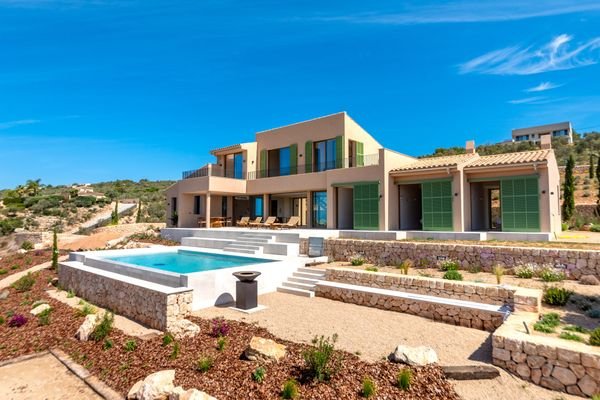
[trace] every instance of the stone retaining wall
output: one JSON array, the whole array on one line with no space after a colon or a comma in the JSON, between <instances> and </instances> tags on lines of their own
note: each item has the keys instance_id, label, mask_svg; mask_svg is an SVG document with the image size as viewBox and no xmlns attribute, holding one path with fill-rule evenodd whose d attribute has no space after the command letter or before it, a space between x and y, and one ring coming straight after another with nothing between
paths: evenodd
<instances>
[{"instance_id":1,"label":"stone retaining wall","mask_svg":"<svg viewBox=\"0 0 600 400\"><path fill-rule=\"evenodd\" d=\"M500 326L503 322L504 318L504 314L480 310L475 310L454 305L448 304L431 303L426 301L365 292L358 289L333 288L328 286L316 285L316 292L317 296L339 301L410 314L454 325L458 325L492 332Z\"/></svg>"},{"instance_id":2,"label":"stone retaining wall","mask_svg":"<svg viewBox=\"0 0 600 400\"><path fill-rule=\"evenodd\" d=\"M548 337L534 334L528 335L524 330L523 321L531 326L537 318L537 314L523 315L513 314L507 320L492 336L493 355L493 364L503 368L525 380L552 390L561 391L576 395L589 397L600 392L600 348L553 337Z\"/></svg>"},{"instance_id":3,"label":"stone retaining wall","mask_svg":"<svg viewBox=\"0 0 600 400\"><path fill-rule=\"evenodd\" d=\"M379 265L393 265L406 259L411 259L419 266L427 266L436 265L439 257L453 259L459 261L464 269L474 266L478 266L486 272L491 272L494 265L498 264L511 268L528 263L545 264L551 264L555 266L564 266L566 272L570 278L577 279L584 275L593 275L600 279L600 250L585 250L497 246L488 246L476 244L433 243L421 242L387 241L336 239L326 239L325 244L325 254L335 261L348 261L352 256L361 255L367 262Z\"/></svg>"},{"instance_id":4,"label":"stone retaining wall","mask_svg":"<svg viewBox=\"0 0 600 400\"><path fill-rule=\"evenodd\" d=\"M513 309L524 311L539 312L541 297L541 291L524 289L515 287L494 285L470 282L452 281L433 278L378 272L370 272L347 268L327 268L326 273L326 280L331 281L384 289L398 290L404 292L413 293L460 300L470 301L487 304L506 305Z\"/></svg>"},{"instance_id":5,"label":"stone retaining wall","mask_svg":"<svg viewBox=\"0 0 600 400\"><path fill-rule=\"evenodd\" d=\"M191 310L193 296L192 289L168 294L86 271L63 264L59 264L59 283L64 290L73 290L76 294L92 303L124 316L128 317L149 327L164 331L168 331L172 323L188 315Z\"/></svg>"}]
</instances>

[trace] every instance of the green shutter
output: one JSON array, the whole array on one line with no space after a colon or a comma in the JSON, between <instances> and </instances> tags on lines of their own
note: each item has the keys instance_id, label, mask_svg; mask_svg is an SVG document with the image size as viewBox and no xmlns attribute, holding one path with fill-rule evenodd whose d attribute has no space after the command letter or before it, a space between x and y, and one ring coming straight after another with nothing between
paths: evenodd
<instances>
[{"instance_id":1,"label":"green shutter","mask_svg":"<svg viewBox=\"0 0 600 400\"><path fill-rule=\"evenodd\" d=\"M519 177L515 178L507 178L501 180L501 201L502 227L502 231L529 232L540 232L540 226L539 198L538 181L538 177Z\"/></svg>"},{"instance_id":2,"label":"green shutter","mask_svg":"<svg viewBox=\"0 0 600 400\"><path fill-rule=\"evenodd\" d=\"M422 192L422 229L425 231L453 231L452 193L452 183L448 180L443 181L434 181L424 182L421 184Z\"/></svg>"},{"instance_id":3,"label":"green shutter","mask_svg":"<svg viewBox=\"0 0 600 400\"><path fill-rule=\"evenodd\" d=\"M336 139L336 168L342 168L344 165L344 136L337 136Z\"/></svg>"},{"instance_id":4,"label":"green shutter","mask_svg":"<svg viewBox=\"0 0 600 400\"><path fill-rule=\"evenodd\" d=\"M355 184L353 187L353 228L359 230L379 230L379 182L370 182L368 183Z\"/></svg>"},{"instance_id":5,"label":"green shutter","mask_svg":"<svg viewBox=\"0 0 600 400\"><path fill-rule=\"evenodd\" d=\"M305 152L304 156L305 160L305 172L308 173L312 172L312 162L313 146L313 142L308 140L305 144Z\"/></svg>"},{"instance_id":6,"label":"green shutter","mask_svg":"<svg viewBox=\"0 0 600 400\"><path fill-rule=\"evenodd\" d=\"M290 145L290 174L295 175L293 174L297 174L297 168L298 150L298 146L297 144L294 144Z\"/></svg>"},{"instance_id":7,"label":"green shutter","mask_svg":"<svg viewBox=\"0 0 600 400\"><path fill-rule=\"evenodd\" d=\"M264 149L260 151L260 168L259 175L262 179L263 178L267 176L266 172L267 168L267 151L268 150Z\"/></svg>"},{"instance_id":8,"label":"green shutter","mask_svg":"<svg viewBox=\"0 0 600 400\"><path fill-rule=\"evenodd\" d=\"M360 142L356 142L356 166L364 166L364 143Z\"/></svg>"}]
</instances>

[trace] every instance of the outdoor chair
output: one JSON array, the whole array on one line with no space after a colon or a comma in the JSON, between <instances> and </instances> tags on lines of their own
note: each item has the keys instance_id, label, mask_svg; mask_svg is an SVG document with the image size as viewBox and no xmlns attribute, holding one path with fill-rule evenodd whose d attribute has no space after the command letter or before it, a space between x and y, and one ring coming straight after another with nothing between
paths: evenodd
<instances>
[{"instance_id":1,"label":"outdoor chair","mask_svg":"<svg viewBox=\"0 0 600 400\"><path fill-rule=\"evenodd\" d=\"M278 217L270 216L264 221L266 222L260 224L259 223L257 227L267 228L271 228L276 221Z\"/></svg>"},{"instance_id":2,"label":"outdoor chair","mask_svg":"<svg viewBox=\"0 0 600 400\"><path fill-rule=\"evenodd\" d=\"M256 217L254 221L250 221L248 224L249 227L257 227L261 225L262 217Z\"/></svg>"},{"instance_id":3,"label":"outdoor chair","mask_svg":"<svg viewBox=\"0 0 600 400\"><path fill-rule=\"evenodd\" d=\"M250 217L244 216L245 217L241 217L241 219L236 222L236 226L241 227L246 227L249 225L250 221Z\"/></svg>"},{"instance_id":4,"label":"outdoor chair","mask_svg":"<svg viewBox=\"0 0 600 400\"><path fill-rule=\"evenodd\" d=\"M285 223L276 223L272 224L272 227L278 229L291 229L299 226L300 222L300 218L297 216L293 216L289 218L289 220Z\"/></svg>"}]
</instances>

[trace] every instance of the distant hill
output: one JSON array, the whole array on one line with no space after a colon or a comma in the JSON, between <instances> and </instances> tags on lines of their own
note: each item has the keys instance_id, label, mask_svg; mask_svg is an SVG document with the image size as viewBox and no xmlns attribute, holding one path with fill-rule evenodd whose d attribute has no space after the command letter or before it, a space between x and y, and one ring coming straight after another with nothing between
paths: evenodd
<instances>
[{"instance_id":1,"label":"distant hill","mask_svg":"<svg viewBox=\"0 0 600 400\"><path fill-rule=\"evenodd\" d=\"M589 164L590 154L600 154L600 132L589 132L581 134L574 133L574 143L570 146L565 138L553 139L552 144L559 165L565 165L570 153L573 153L577 165ZM507 143L488 144L478 145L476 151L481 155L488 155L540 149L538 145L528 142L523 142L515 143L509 142ZM465 147L451 147L449 148L438 148L431 154L420 157L442 156L461 154L465 153Z\"/></svg>"}]
</instances>

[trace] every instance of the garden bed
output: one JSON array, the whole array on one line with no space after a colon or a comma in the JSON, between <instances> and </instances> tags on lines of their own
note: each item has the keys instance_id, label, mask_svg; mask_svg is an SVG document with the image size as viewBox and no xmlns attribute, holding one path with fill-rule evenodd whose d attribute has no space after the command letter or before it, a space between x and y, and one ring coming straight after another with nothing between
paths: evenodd
<instances>
[{"instance_id":1,"label":"garden bed","mask_svg":"<svg viewBox=\"0 0 600 400\"><path fill-rule=\"evenodd\" d=\"M0 258L0 280L16 273L21 272L33 266L38 265L51 260L52 251L48 249L46 250L34 250L21 254L14 254Z\"/></svg>"},{"instance_id":2,"label":"garden bed","mask_svg":"<svg viewBox=\"0 0 600 400\"><path fill-rule=\"evenodd\" d=\"M72 308L49 297L45 292L49 281L57 276L52 270L44 270L35 274L36 282L29 291L17 292L12 287L8 298L0 301L0 313L5 319L10 313L24 314L29 321L21 327L8 327L6 322L0 325L0 361L21 355L56 347L61 348L75 360L120 393L126 394L133 384L153 372L165 369L176 369L175 384L202 390L222 400L231 399L279 399L282 386L287 379L294 378L300 383L300 397L306 399L359 399L363 379L368 376L373 379L377 387L378 398L411 399L459 399L450 383L446 381L439 366L432 366L413 370L413 383L407 392L393 386L396 376L403 366L383 361L372 363L363 362L355 355L341 351L337 352L343 360L341 370L329 383L316 384L307 378L302 354L309 346L279 339L263 328L241 322L227 321L230 328L226 339L227 343L223 351L217 350L217 339L211 335L211 321L192 317L192 321L200 326L202 332L195 337L183 339L178 342L179 350L177 357L173 357L175 347L173 343L163 347L163 337L156 337L146 340L130 337L115 329L109 335L113 348L105 349L104 342L79 342L73 336L85 317L76 315ZM278 362L265 366L266 377L263 383L255 383L250 375L260 364L243 360L240 356L254 335L272 339L287 346L288 354ZM47 301L53 308L48 325L40 325L38 319L30 314L31 304L40 299ZM200 357L211 357L214 361L213 367L204 373L197 371L195 366ZM136 343L134 351L125 351L124 344L132 339Z\"/></svg>"}]
</instances>

